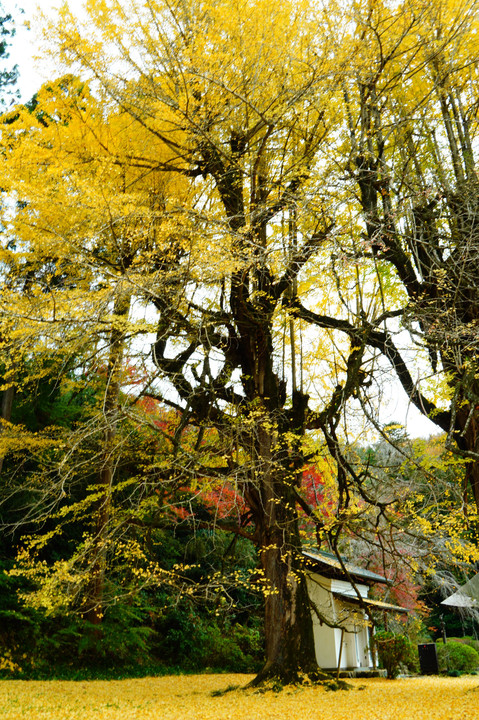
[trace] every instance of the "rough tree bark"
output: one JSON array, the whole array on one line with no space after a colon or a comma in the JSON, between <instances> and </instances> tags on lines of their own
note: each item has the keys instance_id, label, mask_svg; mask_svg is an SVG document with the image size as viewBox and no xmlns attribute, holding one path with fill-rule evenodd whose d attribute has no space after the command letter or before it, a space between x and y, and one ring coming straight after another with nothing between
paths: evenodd
<instances>
[{"instance_id":1,"label":"rough tree bark","mask_svg":"<svg viewBox=\"0 0 479 720\"><path fill-rule=\"evenodd\" d=\"M7 423L10 422L15 392L15 388L12 384L4 390L1 395L0 418L0 438L4 431L3 420ZM0 453L0 474L2 471L5 454L4 453Z\"/></svg>"}]
</instances>

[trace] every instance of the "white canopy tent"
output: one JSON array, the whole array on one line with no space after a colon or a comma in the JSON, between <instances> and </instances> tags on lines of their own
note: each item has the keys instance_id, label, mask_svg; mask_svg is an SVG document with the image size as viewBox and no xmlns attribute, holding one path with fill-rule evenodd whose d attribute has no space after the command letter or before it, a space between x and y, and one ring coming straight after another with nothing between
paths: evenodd
<instances>
[{"instance_id":1,"label":"white canopy tent","mask_svg":"<svg viewBox=\"0 0 479 720\"><path fill-rule=\"evenodd\" d=\"M475 576L457 590L454 594L442 601L442 605L452 606L462 608L470 608L479 609L479 572Z\"/></svg>"}]
</instances>

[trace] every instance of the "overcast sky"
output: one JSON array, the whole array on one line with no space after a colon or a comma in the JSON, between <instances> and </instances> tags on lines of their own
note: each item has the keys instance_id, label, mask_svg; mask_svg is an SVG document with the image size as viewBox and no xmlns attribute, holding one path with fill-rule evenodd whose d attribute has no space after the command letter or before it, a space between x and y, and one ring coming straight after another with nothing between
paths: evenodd
<instances>
[{"instance_id":1,"label":"overcast sky","mask_svg":"<svg viewBox=\"0 0 479 720\"><path fill-rule=\"evenodd\" d=\"M40 5L43 12L49 12L61 5L61 0L10 0L0 0L5 12L11 13L15 19L16 35L9 50L11 63L18 65L20 72L19 87L22 101L28 101L45 80L52 77L53 67L44 62L41 65L32 58L38 51L38 43L35 32L37 9ZM26 23L30 25L30 31L25 27ZM24 12L20 13L20 7ZM75 4L73 0L71 6Z\"/></svg>"}]
</instances>

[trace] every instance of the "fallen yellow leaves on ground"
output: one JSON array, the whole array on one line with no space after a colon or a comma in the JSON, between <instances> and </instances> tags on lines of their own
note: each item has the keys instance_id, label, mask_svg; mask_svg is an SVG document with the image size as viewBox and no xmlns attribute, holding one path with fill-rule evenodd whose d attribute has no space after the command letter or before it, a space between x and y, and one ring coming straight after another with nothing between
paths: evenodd
<instances>
[{"instance_id":1,"label":"fallen yellow leaves on ground","mask_svg":"<svg viewBox=\"0 0 479 720\"><path fill-rule=\"evenodd\" d=\"M479 716L479 678L471 676L459 678L442 678L432 677L399 679L393 682L383 679L351 680L351 691L329 692L320 687L288 688L279 693L236 690L214 697L211 692L224 690L232 685L244 686L251 677L244 675L204 675L200 676L175 676L129 680L78 682L56 681L0 681L0 720L16 720L24 717L30 720L139 720L394 720L477 720Z\"/></svg>"}]
</instances>

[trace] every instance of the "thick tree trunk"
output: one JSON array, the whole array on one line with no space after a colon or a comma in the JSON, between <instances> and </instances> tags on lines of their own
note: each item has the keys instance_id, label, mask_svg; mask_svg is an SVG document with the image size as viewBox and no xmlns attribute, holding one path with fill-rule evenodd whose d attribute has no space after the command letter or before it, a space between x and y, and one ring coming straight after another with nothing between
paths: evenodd
<instances>
[{"instance_id":1,"label":"thick tree trunk","mask_svg":"<svg viewBox=\"0 0 479 720\"><path fill-rule=\"evenodd\" d=\"M479 413L477 409L472 409L468 404L459 410L456 419L456 425L459 431L457 442L459 447L464 450L471 453L479 454ZM472 459L466 463L465 478L466 486L465 491L469 483L477 510L479 510L479 461L476 459Z\"/></svg>"},{"instance_id":2,"label":"thick tree trunk","mask_svg":"<svg viewBox=\"0 0 479 720\"><path fill-rule=\"evenodd\" d=\"M278 681L284 684L301 682L305 679L318 680L326 676L320 672L316 659L314 644L312 620L305 577L302 572L298 551L285 541L285 534L278 531L275 540L268 545L265 537L260 552L262 569L265 582L265 665L252 683L254 685L270 680Z\"/></svg>"},{"instance_id":3,"label":"thick tree trunk","mask_svg":"<svg viewBox=\"0 0 479 720\"><path fill-rule=\"evenodd\" d=\"M256 512L256 517L260 560L265 601L265 665L252 683L256 685L270 681L286 684L328 678L317 665L314 643L312 618L302 560L296 505L293 488L296 480L292 462L282 453L278 452L277 430L271 414L265 411L264 418L258 423L256 431L258 456L257 461L256 486L261 488L259 507Z\"/></svg>"},{"instance_id":4,"label":"thick tree trunk","mask_svg":"<svg viewBox=\"0 0 479 720\"><path fill-rule=\"evenodd\" d=\"M2 421L10 422L12 410L15 391L15 389L13 385L4 390L1 397L0 413L0 417ZM5 455L3 452L0 452L0 473L2 472L4 459ZM0 434L4 433L4 427L2 422L0 422Z\"/></svg>"}]
</instances>

